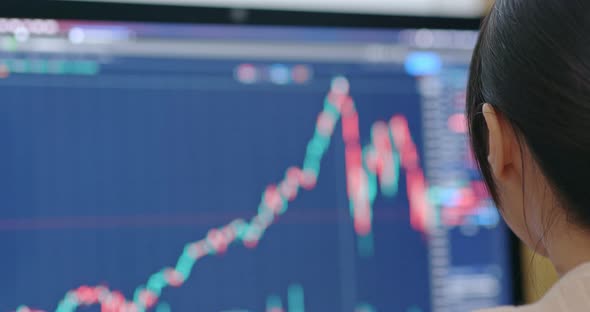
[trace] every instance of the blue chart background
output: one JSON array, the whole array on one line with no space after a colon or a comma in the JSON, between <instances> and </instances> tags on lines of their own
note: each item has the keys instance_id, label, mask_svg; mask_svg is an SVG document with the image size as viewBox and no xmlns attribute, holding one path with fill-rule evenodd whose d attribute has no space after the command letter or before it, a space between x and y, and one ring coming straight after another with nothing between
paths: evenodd
<instances>
[{"instance_id":1,"label":"blue chart background","mask_svg":"<svg viewBox=\"0 0 590 312\"><path fill-rule=\"evenodd\" d=\"M105 284L130 296L137 285L145 283L150 274L175 263L185 243L202 238L210 228L225 224L237 217L253 217L265 186L280 180L288 166L301 165L307 143L311 137L332 75L347 74L360 115L363 145L367 143L371 124L401 113L409 119L414 139L422 152L420 106L414 79L400 71L373 72L358 65L314 65L316 78L306 86L241 85L232 79L232 70L236 63L132 59L118 59L93 77L14 75L0 82L0 145L3 151L0 155L0 249L0 311L12 310L22 303L51 311L66 291L81 285ZM429 311L428 270L424 237L410 228L405 190L396 198L376 201L375 257L362 259L357 256L353 228L349 217L345 186L343 147L338 126L336 138L325 158L317 189L300 194L287 214L272 226L254 251L235 244L225 255L207 258L197 263L190 279L179 289L165 289L162 298L175 311L217 311L234 308L264 311L266 296L278 293L285 301L287 287L295 282L304 286L307 311L352 311L358 302L368 302L381 311L403 311L414 304Z\"/></svg>"}]
</instances>

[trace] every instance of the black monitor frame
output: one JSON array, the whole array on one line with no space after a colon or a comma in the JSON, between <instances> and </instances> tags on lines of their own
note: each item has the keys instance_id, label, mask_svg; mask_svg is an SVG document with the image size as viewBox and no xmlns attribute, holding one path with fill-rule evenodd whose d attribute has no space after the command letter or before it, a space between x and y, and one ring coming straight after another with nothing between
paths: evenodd
<instances>
[{"instance_id":1,"label":"black monitor frame","mask_svg":"<svg viewBox=\"0 0 590 312\"><path fill-rule=\"evenodd\" d=\"M39 0L35 1L13 1L9 0L0 4L0 16L10 18L33 18L79 20L134 22L191 23L200 24L237 25L311 26L326 27L363 28L426 28L472 30L478 29L481 23L481 18L430 17L422 16L402 16L346 13L328 13L297 11L246 9L194 6L100 2ZM521 254L521 245L519 240L512 234L510 246L511 253L513 288L513 300L515 304L524 303Z\"/></svg>"},{"instance_id":2,"label":"black monitor frame","mask_svg":"<svg viewBox=\"0 0 590 312\"><path fill-rule=\"evenodd\" d=\"M0 15L8 17L90 20L166 22L212 24L278 25L309 26L323 26L369 28L429 28L452 29L477 29L481 23L479 18L427 17L423 16L397 16L366 14L342 13L330 13L276 10L244 9L214 7L147 4L105 2L38 0L36 1L8 1L0 4Z\"/></svg>"}]
</instances>

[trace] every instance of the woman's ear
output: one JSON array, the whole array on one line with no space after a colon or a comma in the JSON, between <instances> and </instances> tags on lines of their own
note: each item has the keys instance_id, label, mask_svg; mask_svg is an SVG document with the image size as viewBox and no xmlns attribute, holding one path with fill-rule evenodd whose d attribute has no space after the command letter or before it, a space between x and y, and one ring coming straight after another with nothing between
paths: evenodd
<instances>
[{"instance_id":1,"label":"woman's ear","mask_svg":"<svg viewBox=\"0 0 590 312\"><path fill-rule=\"evenodd\" d=\"M501 120L501 116L496 111L492 105L486 103L483 107L483 113L488 129L488 159L493 173L496 178L502 180L506 175L507 171L513 164L512 146L513 144L512 139L508 136L513 132L506 129L507 125Z\"/></svg>"}]
</instances>

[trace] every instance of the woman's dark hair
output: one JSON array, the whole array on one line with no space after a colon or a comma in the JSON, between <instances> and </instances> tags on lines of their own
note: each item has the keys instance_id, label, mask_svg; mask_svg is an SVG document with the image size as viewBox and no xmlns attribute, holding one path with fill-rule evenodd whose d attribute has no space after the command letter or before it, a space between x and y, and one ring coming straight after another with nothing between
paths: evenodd
<instances>
[{"instance_id":1,"label":"woman's dark hair","mask_svg":"<svg viewBox=\"0 0 590 312\"><path fill-rule=\"evenodd\" d=\"M498 193L488 161L488 133L482 109L484 103L490 103L512 127L521 145L529 151L557 197L558 202L565 209L569 220L590 229L590 0L497 0L483 24L471 65L467 99L467 114L473 151L491 195L498 206L501 207L501 197Z\"/></svg>"}]
</instances>

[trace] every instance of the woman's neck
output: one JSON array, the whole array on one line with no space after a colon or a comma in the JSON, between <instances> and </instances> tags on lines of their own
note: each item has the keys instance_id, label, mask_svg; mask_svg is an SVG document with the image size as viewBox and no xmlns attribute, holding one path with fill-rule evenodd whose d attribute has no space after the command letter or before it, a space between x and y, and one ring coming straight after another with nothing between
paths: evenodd
<instances>
[{"instance_id":1,"label":"woman's neck","mask_svg":"<svg viewBox=\"0 0 590 312\"><path fill-rule=\"evenodd\" d=\"M547 251L548 256L560 276L563 276L580 265L590 262L590 232L579 229L567 221L563 220L555 224L547 234L543 242Z\"/></svg>"}]
</instances>

